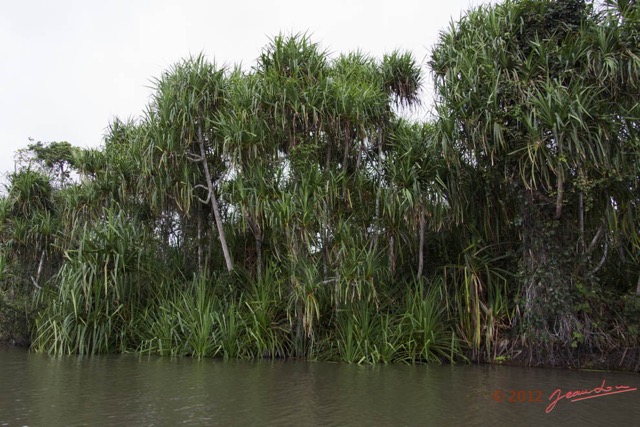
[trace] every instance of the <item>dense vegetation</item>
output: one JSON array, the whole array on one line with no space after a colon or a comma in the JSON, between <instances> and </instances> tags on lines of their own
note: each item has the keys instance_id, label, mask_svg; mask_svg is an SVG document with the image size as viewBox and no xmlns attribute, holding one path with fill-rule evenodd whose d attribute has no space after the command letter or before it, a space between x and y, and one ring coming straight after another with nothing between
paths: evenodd
<instances>
[{"instance_id":1,"label":"dense vegetation","mask_svg":"<svg viewBox=\"0 0 640 427\"><path fill-rule=\"evenodd\" d=\"M545 365L624 364L638 360L640 313L640 8L632 1L609 1L597 6L581 0L520 0L472 10L442 34L429 63L434 76L437 114L431 122L413 124L397 114L419 102L422 72L410 53L394 52L378 60L357 51L332 58L305 35L275 36L250 71L220 67L199 56L176 64L156 81L148 109L136 120L112 122L101 149L81 149L64 142L36 143L23 150L0 203L0 330L5 339L28 342L35 351L59 354L121 352L234 357L305 357L363 363L510 359Z\"/></svg>"}]
</instances>

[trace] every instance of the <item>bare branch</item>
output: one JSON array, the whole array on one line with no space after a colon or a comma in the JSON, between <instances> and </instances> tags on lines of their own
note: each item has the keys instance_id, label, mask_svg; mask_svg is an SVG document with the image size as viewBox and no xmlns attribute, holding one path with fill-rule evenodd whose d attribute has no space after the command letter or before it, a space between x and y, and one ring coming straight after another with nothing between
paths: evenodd
<instances>
[{"instance_id":1,"label":"bare branch","mask_svg":"<svg viewBox=\"0 0 640 427\"><path fill-rule=\"evenodd\" d=\"M31 275L31 280L34 286L38 289L42 289L42 287L38 285L38 284L35 279Z\"/></svg>"},{"instance_id":2,"label":"bare branch","mask_svg":"<svg viewBox=\"0 0 640 427\"><path fill-rule=\"evenodd\" d=\"M209 192L209 188L201 184L198 184L194 186L194 189L199 188L206 190L208 195L206 199L204 199L204 200L199 197L196 196L200 202L204 204L208 204L210 201L211 197L211 193Z\"/></svg>"},{"instance_id":3,"label":"bare branch","mask_svg":"<svg viewBox=\"0 0 640 427\"><path fill-rule=\"evenodd\" d=\"M600 227L595 235L592 240L588 248L587 247L587 252L588 254L592 252L594 250L604 231L604 227L600 225Z\"/></svg>"},{"instance_id":4,"label":"bare branch","mask_svg":"<svg viewBox=\"0 0 640 427\"><path fill-rule=\"evenodd\" d=\"M197 155L192 153L186 153L186 156L188 160L199 163L204 161L204 156Z\"/></svg>"},{"instance_id":5,"label":"bare branch","mask_svg":"<svg viewBox=\"0 0 640 427\"><path fill-rule=\"evenodd\" d=\"M33 276L30 277L32 282L37 289L42 289L40 285L39 287L38 281L39 281L43 266L45 255L46 254L45 250L42 250L40 259L35 279Z\"/></svg>"},{"instance_id":6,"label":"bare branch","mask_svg":"<svg viewBox=\"0 0 640 427\"><path fill-rule=\"evenodd\" d=\"M591 274L595 274L603 265L606 259L608 252L608 244L606 240L605 239L604 246L604 252L598 265L592 270Z\"/></svg>"}]
</instances>

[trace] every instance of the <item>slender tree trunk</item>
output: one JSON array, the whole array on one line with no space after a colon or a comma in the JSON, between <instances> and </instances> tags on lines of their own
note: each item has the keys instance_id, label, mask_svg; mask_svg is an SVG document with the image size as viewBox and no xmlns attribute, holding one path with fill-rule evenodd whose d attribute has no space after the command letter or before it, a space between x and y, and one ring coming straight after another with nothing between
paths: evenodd
<instances>
[{"instance_id":1,"label":"slender tree trunk","mask_svg":"<svg viewBox=\"0 0 640 427\"><path fill-rule=\"evenodd\" d=\"M564 174L565 173L561 172L558 177L557 194L556 205L556 209L554 217L555 220L559 220L562 215L563 204L564 190Z\"/></svg>"},{"instance_id":2,"label":"slender tree trunk","mask_svg":"<svg viewBox=\"0 0 640 427\"><path fill-rule=\"evenodd\" d=\"M40 259L38 267L35 278L31 277L32 282L36 288L41 289L41 287L39 284L39 282L41 274L43 268L44 260L46 252L45 250L42 250Z\"/></svg>"},{"instance_id":3,"label":"slender tree trunk","mask_svg":"<svg viewBox=\"0 0 640 427\"><path fill-rule=\"evenodd\" d=\"M377 245L378 234L380 233L380 208L382 193L382 129L378 128L377 130L378 134L378 156L376 168L377 169L378 187L376 191L375 204L375 224L377 228L374 232L371 248L375 248Z\"/></svg>"},{"instance_id":4,"label":"slender tree trunk","mask_svg":"<svg viewBox=\"0 0 640 427\"><path fill-rule=\"evenodd\" d=\"M586 250L584 236L584 195L582 191L579 194L579 250L580 254L584 256Z\"/></svg>"},{"instance_id":5,"label":"slender tree trunk","mask_svg":"<svg viewBox=\"0 0 640 427\"><path fill-rule=\"evenodd\" d=\"M233 266L230 254L226 240L224 230L217 200L208 166L202 133L201 129L198 129L198 132L200 151L209 193L211 206L214 214L217 229L226 264L227 269L229 272L233 270Z\"/></svg>"},{"instance_id":6,"label":"slender tree trunk","mask_svg":"<svg viewBox=\"0 0 640 427\"><path fill-rule=\"evenodd\" d=\"M350 132L350 126L348 122L347 125L344 132L345 132L344 141L344 151L342 168L346 175L346 173L347 166L349 154Z\"/></svg>"},{"instance_id":7,"label":"slender tree trunk","mask_svg":"<svg viewBox=\"0 0 640 427\"><path fill-rule=\"evenodd\" d=\"M197 246L198 268L198 272L200 276L203 273L202 264L202 220L200 212L198 212L197 219Z\"/></svg>"},{"instance_id":8,"label":"slender tree trunk","mask_svg":"<svg viewBox=\"0 0 640 427\"><path fill-rule=\"evenodd\" d=\"M393 234L391 234L389 238L389 260L390 270L392 275L395 274L396 266L395 245L395 238Z\"/></svg>"},{"instance_id":9,"label":"slender tree trunk","mask_svg":"<svg viewBox=\"0 0 640 427\"><path fill-rule=\"evenodd\" d=\"M305 335L303 330L305 313L304 301L301 301L299 289L301 285L295 273L297 264L299 263L297 239L295 235L295 231L291 229L289 225L285 225L285 238L290 250L288 257L289 265L289 280L291 288L291 295L295 296L295 310L294 308L296 323L295 327L294 348L294 354L297 356L304 356L305 352Z\"/></svg>"},{"instance_id":10,"label":"slender tree trunk","mask_svg":"<svg viewBox=\"0 0 640 427\"><path fill-rule=\"evenodd\" d=\"M332 148L333 142L330 137L329 139L328 137L327 144L327 150L325 163L325 167L326 171L329 171L330 169L332 157Z\"/></svg>"},{"instance_id":11,"label":"slender tree trunk","mask_svg":"<svg viewBox=\"0 0 640 427\"><path fill-rule=\"evenodd\" d=\"M262 263L263 265L262 256L262 243L261 238L260 238L256 236L255 238L256 256L256 265L257 263L256 269L257 277L260 278L262 277Z\"/></svg>"},{"instance_id":12,"label":"slender tree trunk","mask_svg":"<svg viewBox=\"0 0 640 427\"><path fill-rule=\"evenodd\" d=\"M421 203L420 209L419 230L419 248L418 271L417 276L419 280L422 277L424 261L424 251L425 229L425 216L424 207Z\"/></svg>"}]
</instances>

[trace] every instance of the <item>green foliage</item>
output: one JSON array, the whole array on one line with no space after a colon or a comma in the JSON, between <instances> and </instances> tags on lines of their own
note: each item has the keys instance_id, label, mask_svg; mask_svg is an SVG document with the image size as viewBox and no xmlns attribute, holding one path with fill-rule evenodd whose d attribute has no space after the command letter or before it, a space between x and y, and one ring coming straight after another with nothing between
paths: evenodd
<instances>
[{"instance_id":1,"label":"green foliage","mask_svg":"<svg viewBox=\"0 0 640 427\"><path fill-rule=\"evenodd\" d=\"M410 362L438 362L445 360L453 363L458 356L459 349L455 332L448 327L448 320L446 316L446 307L441 304L443 297L441 290L434 286L428 292L416 291L408 293L405 308L406 312L402 317L400 332L404 336L399 340L403 348L402 353Z\"/></svg>"},{"instance_id":2,"label":"green foliage","mask_svg":"<svg viewBox=\"0 0 640 427\"><path fill-rule=\"evenodd\" d=\"M394 360L394 356L396 356L398 344L395 339L395 334L396 325L391 325L391 316L387 313L377 313L377 308L369 302L358 302L336 312L336 330L335 345L339 360L349 363L367 363L372 364L381 363L388 363Z\"/></svg>"},{"instance_id":3,"label":"green foliage","mask_svg":"<svg viewBox=\"0 0 640 427\"><path fill-rule=\"evenodd\" d=\"M419 93L422 82L422 77L418 67L412 55L408 52L401 53L396 51L388 55L385 55L382 62L384 85L388 93L393 94L395 100L398 104L410 106L419 102Z\"/></svg>"},{"instance_id":4,"label":"green foliage","mask_svg":"<svg viewBox=\"0 0 640 427\"><path fill-rule=\"evenodd\" d=\"M415 123L398 117L398 111L418 104L422 81L421 67L408 52L394 51L378 59L357 51L331 56L305 34L275 36L264 48L253 69L218 67L201 55L179 62L157 78L149 106L141 117L109 124L101 149L82 150L63 142L31 144L0 202L0 303L16 312L23 309L31 321L34 350L56 354L127 351L174 356L245 358L305 357L359 363L427 363L464 360L503 360L529 351L530 360L560 351L574 355L636 344L632 293L640 275L638 82L640 73L637 6L632 2L611 2L599 10L581 0L521 0L473 9L443 33L431 59L437 95L436 118L431 123Z\"/></svg>"},{"instance_id":5,"label":"green foliage","mask_svg":"<svg viewBox=\"0 0 640 427\"><path fill-rule=\"evenodd\" d=\"M446 307L442 303L442 288L434 284L427 292L414 286L406 292L404 304L389 310L382 309L369 302L362 301L350 304L338 310L335 316L335 336L331 335L332 339L331 346L333 352L329 358L336 357L340 360L348 363L369 364L397 362L410 363L439 363L446 361L452 363L462 358L462 350L446 312Z\"/></svg>"},{"instance_id":6,"label":"green foliage","mask_svg":"<svg viewBox=\"0 0 640 427\"><path fill-rule=\"evenodd\" d=\"M437 139L443 141L449 164L456 170L457 182L448 184L451 206L470 232L470 242L483 241L513 255L506 267L517 280L511 282L509 295L518 296L518 334L532 351L540 348L549 353L572 344L590 343L579 301L585 297L576 290L578 282L605 289L617 286L617 280L633 284L637 276L637 211L639 166L637 96L640 68L637 32L637 6L622 5L598 11L583 0L515 0L472 10L440 37L431 59L438 99ZM605 274L601 267L610 262L627 272L623 279ZM476 326L485 324L479 317L482 310L473 310ZM477 326L472 343L478 348L480 335ZM617 250L620 256L611 257L612 250Z\"/></svg>"},{"instance_id":7,"label":"green foliage","mask_svg":"<svg viewBox=\"0 0 640 427\"><path fill-rule=\"evenodd\" d=\"M54 279L56 287L43 289L39 296L46 307L35 319L35 334L32 346L38 351L56 354L95 354L127 349L131 323L135 318L137 310L152 290L153 281L159 271L150 264L148 256L152 247L150 241L145 238L143 228L129 221L122 212L111 209L104 211L103 219L93 223L91 228L85 228L77 248L65 254L66 260Z\"/></svg>"}]
</instances>

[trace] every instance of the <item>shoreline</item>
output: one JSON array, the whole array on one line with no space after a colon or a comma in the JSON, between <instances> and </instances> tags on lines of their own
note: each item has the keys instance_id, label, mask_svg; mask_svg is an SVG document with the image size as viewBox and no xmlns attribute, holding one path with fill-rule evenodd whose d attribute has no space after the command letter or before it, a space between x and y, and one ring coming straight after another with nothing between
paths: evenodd
<instances>
[{"instance_id":1,"label":"shoreline","mask_svg":"<svg viewBox=\"0 0 640 427\"><path fill-rule=\"evenodd\" d=\"M613 353L607 361L601 359L597 361L587 358L578 361L574 364L544 363L545 362L528 363L521 358L487 361L459 362L452 364L445 362L440 364L434 363L416 363L412 365L437 365L442 366L446 365L457 366L497 366L575 371L592 372L607 372L640 373L640 346ZM247 361L266 360L280 360L284 361L293 360L312 362L316 361L332 363L355 364L339 360L332 360L310 359L299 357L278 357L276 358L237 358L228 360L243 360ZM32 352L31 347L12 342L0 341L0 349L18 349ZM126 353L120 352L118 353L94 354L98 356L108 354L113 355L147 355L141 352ZM169 356L157 354L158 357L183 358L188 359L197 357L191 356ZM377 365L410 365L402 362L392 362L390 363L380 363ZM203 357L209 359L224 359L221 357ZM616 363L617 356L621 356L621 361ZM363 364L362 365L374 366L377 364Z\"/></svg>"}]
</instances>

